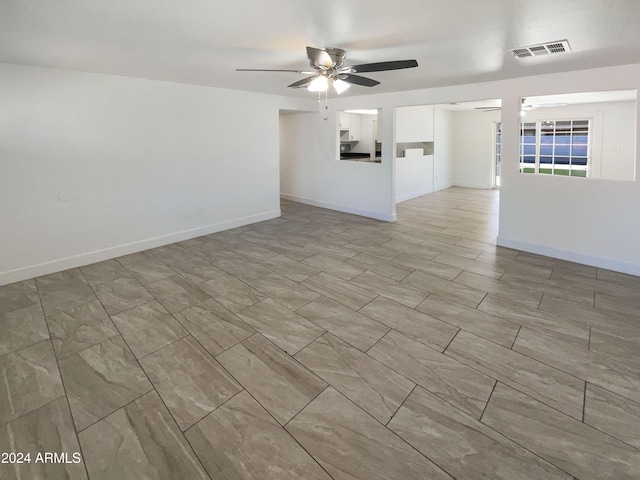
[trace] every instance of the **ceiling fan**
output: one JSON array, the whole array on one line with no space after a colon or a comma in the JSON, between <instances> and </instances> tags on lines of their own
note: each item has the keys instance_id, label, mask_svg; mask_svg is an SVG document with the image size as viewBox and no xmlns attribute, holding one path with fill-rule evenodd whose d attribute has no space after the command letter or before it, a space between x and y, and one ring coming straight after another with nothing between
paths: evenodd
<instances>
[{"instance_id":1,"label":"ceiling fan","mask_svg":"<svg viewBox=\"0 0 640 480\"><path fill-rule=\"evenodd\" d=\"M398 60L349 66L345 66L346 51L339 48L318 48L306 46L306 50L310 65L314 69L309 71L301 70L271 69L236 69L236 71L253 71L288 72L311 75L287 86L291 88L301 88L305 87L314 92L325 92L331 84L338 94L343 93L351 84L369 87L377 85L381 82L355 74L362 73L386 71L417 67L417 60Z\"/></svg>"}]
</instances>

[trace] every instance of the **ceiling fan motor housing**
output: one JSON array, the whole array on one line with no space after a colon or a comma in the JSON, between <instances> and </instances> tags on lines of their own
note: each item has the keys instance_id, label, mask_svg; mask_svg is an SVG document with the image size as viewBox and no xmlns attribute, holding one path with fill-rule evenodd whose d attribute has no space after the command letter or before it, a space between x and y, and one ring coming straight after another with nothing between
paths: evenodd
<instances>
[{"instance_id":1,"label":"ceiling fan motor housing","mask_svg":"<svg viewBox=\"0 0 640 480\"><path fill-rule=\"evenodd\" d=\"M345 50L338 48L319 48L307 47L307 51L311 66L315 69L319 69L326 70L339 68L343 65L346 54Z\"/></svg>"}]
</instances>

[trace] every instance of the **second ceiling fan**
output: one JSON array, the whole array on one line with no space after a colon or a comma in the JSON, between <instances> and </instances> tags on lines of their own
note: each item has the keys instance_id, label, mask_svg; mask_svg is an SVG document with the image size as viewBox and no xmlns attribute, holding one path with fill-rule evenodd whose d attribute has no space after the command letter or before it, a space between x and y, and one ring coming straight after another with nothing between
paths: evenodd
<instances>
[{"instance_id":1,"label":"second ceiling fan","mask_svg":"<svg viewBox=\"0 0 640 480\"><path fill-rule=\"evenodd\" d=\"M369 87L377 85L381 82L356 74L363 73L386 71L417 67L417 60L400 60L345 66L346 51L339 48L318 48L306 46L306 50L310 65L314 70L307 71L303 70L273 69L236 69L236 71L255 71L288 72L311 75L287 86L291 88L307 88L311 91L324 92L332 85L338 94L342 93L352 84Z\"/></svg>"}]
</instances>

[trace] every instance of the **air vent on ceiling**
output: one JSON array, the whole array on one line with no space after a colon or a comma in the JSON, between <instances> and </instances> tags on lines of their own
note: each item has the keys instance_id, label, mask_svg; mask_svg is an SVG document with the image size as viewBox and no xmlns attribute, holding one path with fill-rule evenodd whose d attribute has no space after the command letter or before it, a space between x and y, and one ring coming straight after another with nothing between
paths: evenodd
<instances>
[{"instance_id":1,"label":"air vent on ceiling","mask_svg":"<svg viewBox=\"0 0 640 480\"><path fill-rule=\"evenodd\" d=\"M542 44L525 47L516 48L511 50L512 54L517 58L523 58L568 52L572 51L567 40L560 40L558 41L550 42Z\"/></svg>"}]
</instances>

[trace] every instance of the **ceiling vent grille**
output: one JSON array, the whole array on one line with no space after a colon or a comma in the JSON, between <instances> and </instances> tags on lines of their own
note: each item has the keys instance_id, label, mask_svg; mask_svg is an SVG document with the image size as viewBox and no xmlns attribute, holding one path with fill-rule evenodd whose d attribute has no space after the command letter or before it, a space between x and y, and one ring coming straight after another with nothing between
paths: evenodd
<instances>
[{"instance_id":1,"label":"ceiling vent grille","mask_svg":"<svg viewBox=\"0 0 640 480\"><path fill-rule=\"evenodd\" d=\"M563 53L572 51L567 40L556 41L542 44L525 47L516 48L511 50L512 54L517 58L523 58L539 56L543 56L551 54Z\"/></svg>"}]
</instances>

